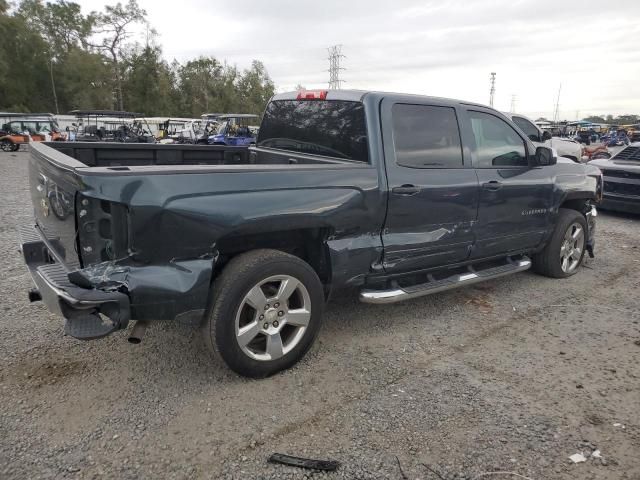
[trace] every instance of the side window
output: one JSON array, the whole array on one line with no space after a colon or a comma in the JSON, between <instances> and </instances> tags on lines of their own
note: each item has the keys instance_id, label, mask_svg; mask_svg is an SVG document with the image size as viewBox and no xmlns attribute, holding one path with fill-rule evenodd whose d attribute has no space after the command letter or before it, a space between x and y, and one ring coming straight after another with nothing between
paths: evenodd
<instances>
[{"instance_id":1,"label":"side window","mask_svg":"<svg viewBox=\"0 0 640 480\"><path fill-rule=\"evenodd\" d=\"M540 132L535 125L526 119L518 116L513 116L512 120L528 137L530 139L535 142L540 142L542 141Z\"/></svg>"},{"instance_id":2,"label":"side window","mask_svg":"<svg viewBox=\"0 0 640 480\"><path fill-rule=\"evenodd\" d=\"M397 164L401 166L412 168L462 168L463 162L460 134L455 110L450 107L431 106L407 104L394 104L392 108L394 144Z\"/></svg>"},{"instance_id":3,"label":"side window","mask_svg":"<svg viewBox=\"0 0 640 480\"><path fill-rule=\"evenodd\" d=\"M469 111L472 129L475 137L478 168L507 167L519 167L528 166L528 160L524 141L510 125L501 119L493 115L475 111Z\"/></svg>"}]
</instances>

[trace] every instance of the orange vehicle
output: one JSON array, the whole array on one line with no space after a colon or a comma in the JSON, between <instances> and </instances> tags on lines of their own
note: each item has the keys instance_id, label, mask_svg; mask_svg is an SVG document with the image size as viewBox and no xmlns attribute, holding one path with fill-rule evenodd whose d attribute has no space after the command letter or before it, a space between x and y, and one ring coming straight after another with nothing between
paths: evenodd
<instances>
[{"instance_id":1,"label":"orange vehicle","mask_svg":"<svg viewBox=\"0 0 640 480\"><path fill-rule=\"evenodd\" d=\"M52 114L0 114L5 121L0 129L0 148L4 151L17 151L21 145L26 144L32 141L61 141L66 140L66 136L60 132L58 125Z\"/></svg>"}]
</instances>

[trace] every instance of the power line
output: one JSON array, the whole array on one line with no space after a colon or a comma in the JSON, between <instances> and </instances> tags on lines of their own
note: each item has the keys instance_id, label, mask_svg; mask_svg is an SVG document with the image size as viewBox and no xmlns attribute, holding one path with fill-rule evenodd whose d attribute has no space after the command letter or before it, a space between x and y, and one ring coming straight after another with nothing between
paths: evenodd
<instances>
[{"instance_id":1,"label":"power line","mask_svg":"<svg viewBox=\"0 0 640 480\"><path fill-rule=\"evenodd\" d=\"M343 58L347 58L342 53L342 45L335 45L328 48L329 56L328 58L329 62L329 89L340 89L341 85L344 80L340 79L340 71L345 69L340 66L341 60Z\"/></svg>"},{"instance_id":2,"label":"power line","mask_svg":"<svg viewBox=\"0 0 640 480\"><path fill-rule=\"evenodd\" d=\"M496 72L491 72L490 83L490 100L489 102L491 107L493 107L494 103L495 86Z\"/></svg>"}]
</instances>

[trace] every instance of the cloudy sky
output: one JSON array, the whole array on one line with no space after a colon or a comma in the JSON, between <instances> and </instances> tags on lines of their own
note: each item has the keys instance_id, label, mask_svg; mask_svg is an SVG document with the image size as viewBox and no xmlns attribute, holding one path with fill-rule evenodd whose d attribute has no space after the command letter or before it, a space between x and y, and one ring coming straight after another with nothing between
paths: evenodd
<instances>
[{"instance_id":1,"label":"cloudy sky","mask_svg":"<svg viewBox=\"0 0 640 480\"><path fill-rule=\"evenodd\" d=\"M234 1L184 0L165 2L137 0L147 11L150 24L156 29L166 57L182 61L200 55L213 55L243 69L254 59L263 60L279 91L292 90L298 83L310 88L326 87L328 79L327 46L343 44L344 88L371 89L426 94L489 103L489 72L497 72L495 107L509 111L514 94L516 111L533 116L551 116L561 83L560 116L572 120L576 115L640 113L640 0L621 0L611 3L587 0L459 0L454 1L408 0L326 0L313 2L278 0L244 0ZM77 0L87 11L103 9L104 1Z\"/></svg>"}]
</instances>

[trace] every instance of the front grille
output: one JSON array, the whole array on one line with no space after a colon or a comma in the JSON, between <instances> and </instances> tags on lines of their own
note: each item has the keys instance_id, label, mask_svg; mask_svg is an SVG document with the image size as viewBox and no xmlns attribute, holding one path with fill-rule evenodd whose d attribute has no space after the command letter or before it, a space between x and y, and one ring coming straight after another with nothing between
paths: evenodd
<instances>
[{"instance_id":1,"label":"front grille","mask_svg":"<svg viewBox=\"0 0 640 480\"><path fill-rule=\"evenodd\" d=\"M640 147L632 146L628 146L620 152L614 157L617 160L621 160L640 161Z\"/></svg>"},{"instance_id":2,"label":"front grille","mask_svg":"<svg viewBox=\"0 0 640 480\"><path fill-rule=\"evenodd\" d=\"M640 183L636 184L623 183L606 181L604 183L604 195L610 194L621 195L640 196Z\"/></svg>"},{"instance_id":3,"label":"front grille","mask_svg":"<svg viewBox=\"0 0 640 480\"><path fill-rule=\"evenodd\" d=\"M640 173L637 173L620 170L611 170L601 170L605 178L608 177L620 178L631 179L640 181Z\"/></svg>"}]
</instances>

